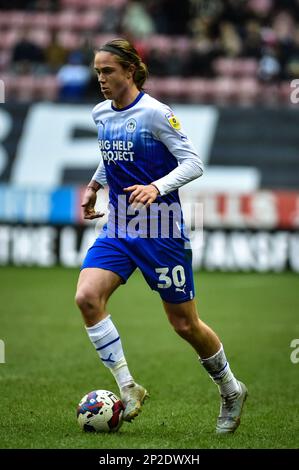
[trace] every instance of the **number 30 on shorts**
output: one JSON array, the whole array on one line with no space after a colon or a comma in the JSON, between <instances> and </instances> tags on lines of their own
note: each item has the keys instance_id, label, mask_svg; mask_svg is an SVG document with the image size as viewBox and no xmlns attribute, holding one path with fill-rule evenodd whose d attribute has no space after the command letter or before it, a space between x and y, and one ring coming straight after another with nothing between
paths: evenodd
<instances>
[{"instance_id":1,"label":"number 30 on shorts","mask_svg":"<svg viewBox=\"0 0 299 470\"><path fill-rule=\"evenodd\" d=\"M155 272L159 274L159 281L161 281L157 284L158 288L160 288L165 289L171 287L173 283L175 287L181 287L185 284L186 280L184 268L182 265L176 265L172 270L170 274L169 271L169 267L163 267L155 268Z\"/></svg>"}]
</instances>

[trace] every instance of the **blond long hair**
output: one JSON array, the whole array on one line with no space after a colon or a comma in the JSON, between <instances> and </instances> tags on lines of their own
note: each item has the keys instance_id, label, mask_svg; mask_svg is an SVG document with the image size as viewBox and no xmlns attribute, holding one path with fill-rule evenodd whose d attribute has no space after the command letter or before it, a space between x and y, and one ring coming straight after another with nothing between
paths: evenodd
<instances>
[{"instance_id":1,"label":"blond long hair","mask_svg":"<svg viewBox=\"0 0 299 470\"><path fill-rule=\"evenodd\" d=\"M115 54L119 63L124 69L128 69L131 65L135 65L135 70L133 74L133 80L138 90L142 90L145 82L148 76L148 71L147 66L143 63L141 58L136 50L132 44L128 41L124 39L116 39L106 43L106 44L96 50L96 53L102 51L108 51Z\"/></svg>"}]
</instances>

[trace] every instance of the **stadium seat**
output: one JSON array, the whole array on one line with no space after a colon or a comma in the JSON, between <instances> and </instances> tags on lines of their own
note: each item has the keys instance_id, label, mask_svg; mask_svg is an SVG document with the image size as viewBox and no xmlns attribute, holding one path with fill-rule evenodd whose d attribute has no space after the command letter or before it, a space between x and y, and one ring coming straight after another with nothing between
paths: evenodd
<instances>
[{"instance_id":1,"label":"stadium seat","mask_svg":"<svg viewBox=\"0 0 299 470\"><path fill-rule=\"evenodd\" d=\"M51 39L49 30L45 29L35 29L35 28L30 31L29 38L36 44L42 48L46 48L49 44Z\"/></svg>"},{"instance_id":2,"label":"stadium seat","mask_svg":"<svg viewBox=\"0 0 299 470\"><path fill-rule=\"evenodd\" d=\"M55 18L56 15L56 21L56 22L52 24L52 27L58 30L72 30L76 28L79 18L79 16L77 12L73 10L67 10L56 14L52 16Z\"/></svg>"},{"instance_id":3,"label":"stadium seat","mask_svg":"<svg viewBox=\"0 0 299 470\"><path fill-rule=\"evenodd\" d=\"M37 99L42 100L48 100L52 101L56 100L58 95L59 85L55 76L50 75L35 77L31 75L22 76L8 75L1 75L5 85L5 98L13 100L17 99L18 101L25 102L33 101Z\"/></svg>"},{"instance_id":4,"label":"stadium seat","mask_svg":"<svg viewBox=\"0 0 299 470\"><path fill-rule=\"evenodd\" d=\"M182 54L190 52L191 48L191 42L189 38L182 36L178 36L174 42L175 48L177 49L178 53L182 53Z\"/></svg>"},{"instance_id":5,"label":"stadium seat","mask_svg":"<svg viewBox=\"0 0 299 470\"><path fill-rule=\"evenodd\" d=\"M83 10L83 9L87 10L96 8L98 9L102 9L108 6L112 6L116 8L121 7L127 3L128 3L128 0L61 0L61 5L65 8L73 8L79 10Z\"/></svg>"},{"instance_id":6,"label":"stadium seat","mask_svg":"<svg viewBox=\"0 0 299 470\"><path fill-rule=\"evenodd\" d=\"M74 26L77 30L89 32L99 30L100 28L101 23L102 19L102 15L101 11L97 10L91 10L93 11L88 11L84 13L77 16L77 20Z\"/></svg>"},{"instance_id":7,"label":"stadium seat","mask_svg":"<svg viewBox=\"0 0 299 470\"><path fill-rule=\"evenodd\" d=\"M156 97L159 97L161 94L161 89L163 92L164 87L162 82L162 87L161 85L162 79L153 77L151 77L146 81L145 90L151 94Z\"/></svg>"},{"instance_id":8,"label":"stadium seat","mask_svg":"<svg viewBox=\"0 0 299 470\"><path fill-rule=\"evenodd\" d=\"M11 12L9 11L1 11L0 18L0 25L1 29L2 27L7 28L11 26ZM3 35L3 32L2 33Z\"/></svg>"},{"instance_id":9,"label":"stadium seat","mask_svg":"<svg viewBox=\"0 0 299 470\"><path fill-rule=\"evenodd\" d=\"M258 63L256 59L250 58L243 58L241 59L237 59L235 62L235 75L246 78L244 77L256 77L257 75Z\"/></svg>"},{"instance_id":10,"label":"stadium seat","mask_svg":"<svg viewBox=\"0 0 299 470\"><path fill-rule=\"evenodd\" d=\"M221 105L225 105L230 104L236 102L236 98L238 93L238 81L229 77L223 76L215 79L211 83L213 90L213 101L214 101Z\"/></svg>"},{"instance_id":11,"label":"stadium seat","mask_svg":"<svg viewBox=\"0 0 299 470\"><path fill-rule=\"evenodd\" d=\"M259 86L261 86L261 94L263 103L270 106L279 104L280 99L280 95L279 93L280 89L280 85L277 83L263 83Z\"/></svg>"},{"instance_id":12,"label":"stadium seat","mask_svg":"<svg viewBox=\"0 0 299 470\"><path fill-rule=\"evenodd\" d=\"M89 9L99 8L98 9L104 8L110 4L110 6L112 2L107 2L107 0L85 0L85 3L88 8Z\"/></svg>"},{"instance_id":13,"label":"stadium seat","mask_svg":"<svg viewBox=\"0 0 299 470\"><path fill-rule=\"evenodd\" d=\"M13 48L17 41L19 36L19 32L18 29L11 29L6 32L2 32L1 37L0 45L0 49L2 49L8 52Z\"/></svg>"},{"instance_id":14,"label":"stadium seat","mask_svg":"<svg viewBox=\"0 0 299 470\"><path fill-rule=\"evenodd\" d=\"M28 102L34 100L35 96L35 77L31 75L28 75L24 76L20 76L14 77L15 79L15 83L14 85L15 91L13 96L18 98L19 101L24 102Z\"/></svg>"},{"instance_id":15,"label":"stadium seat","mask_svg":"<svg viewBox=\"0 0 299 470\"><path fill-rule=\"evenodd\" d=\"M151 49L155 49L159 50L161 54L167 54L167 52L169 52L170 47L173 47L173 43L171 38L167 36L161 35L154 35L144 40L144 42L149 50Z\"/></svg>"},{"instance_id":16,"label":"stadium seat","mask_svg":"<svg viewBox=\"0 0 299 470\"><path fill-rule=\"evenodd\" d=\"M289 81L285 82L283 82L280 84L279 91L279 98L281 103L284 104L290 105L291 103L291 94L294 90L294 88L292 88ZM297 104L296 104L297 106L299 105Z\"/></svg>"},{"instance_id":17,"label":"stadium seat","mask_svg":"<svg viewBox=\"0 0 299 470\"><path fill-rule=\"evenodd\" d=\"M217 75L231 77L252 77L257 75L257 71L258 65L257 61L255 59L247 58L230 58L222 57L217 59L213 63L213 68Z\"/></svg>"},{"instance_id":18,"label":"stadium seat","mask_svg":"<svg viewBox=\"0 0 299 470\"><path fill-rule=\"evenodd\" d=\"M212 81L207 79L193 78L195 79L188 79L188 82L186 84L188 101L191 103L197 103L201 102L205 103L213 100L214 89Z\"/></svg>"},{"instance_id":19,"label":"stadium seat","mask_svg":"<svg viewBox=\"0 0 299 470\"><path fill-rule=\"evenodd\" d=\"M163 77L151 77L148 83L148 87L155 96L179 101L186 100L191 103L206 102L213 102L221 104L234 104L249 105L262 102L268 104L290 104L290 95L292 91L288 82L263 84L257 78L258 63L256 59L249 57L219 57L213 61L212 67L217 79L199 77L192 77L183 78L179 76L184 68L183 63L181 67L169 69L168 73L178 75ZM59 11L2 10L0 16L1 39L0 44L0 70L2 75L9 70L11 54L15 45L25 30L29 30L29 38L40 47L44 48L48 46L53 31L58 33L58 39L65 48L69 50L80 48L86 33L91 33L94 48L115 38L115 34L100 34L104 10L108 7L120 8L120 13L122 9L130 0L58 0ZM167 63L168 58L176 64L176 58L187 57L193 47L193 40L187 36L168 36L164 34L154 34L144 39L135 39L134 44L145 62L152 50L158 51L161 61ZM27 77L21 77L20 84L13 80L8 86L9 93L16 89L16 97L20 96L23 101L32 95L32 100L37 96L56 96L57 91L55 82L47 78L48 90L38 82L34 82Z\"/></svg>"},{"instance_id":20,"label":"stadium seat","mask_svg":"<svg viewBox=\"0 0 299 470\"><path fill-rule=\"evenodd\" d=\"M55 76L49 75L46 76L37 78L35 84L35 94L36 98L44 100L54 101L57 99L59 90L59 84Z\"/></svg>"},{"instance_id":21,"label":"stadium seat","mask_svg":"<svg viewBox=\"0 0 299 470\"><path fill-rule=\"evenodd\" d=\"M257 80L253 78L243 78L238 80L237 85L237 99L239 104L244 105L251 105L255 104L260 97L260 88L259 84Z\"/></svg>"},{"instance_id":22,"label":"stadium seat","mask_svg":"<svg viewBox=\"0 0 299 470\"><path fill-rule=\"evenodd\" d=\"M80 47L81 35L75 32L65 31L61 30L63 31L59 31L57 36L59 41L63 47L69 50L76 49Z\"/></svg>"},{"instance_id":23,"label":"stadium seat","mask_svg":"<svg viewBox=\"0 0 299 470\"><path fill-rule=\"evenodd\" d=\"M67 9L74 8L78 9L82 8L84 2L81 1L83 0L60 0L61 5L62 9Z\"/></svg>"},{"instance_id":24,"label":"stadium seat","mask_svg":"<svg viewBox=\"0 0 299 470\"><path fill-rule=\"evenodd\" d=\"M4 50L2 51L0 51L0 70L3 71L7 70L8 67L10 63L11 57L11 55L10 51ZM0 77L1 79L3 78L1 77Z\"/></svg>"},{"instance_id":25,"label":"stadium seat","mask_svg":"<svg viewBox=\"0 0 299 470\"><path fill-rule=\"evenodd\" d=\"M49 13L44 13L36 12L36 13L29 15L29 19L27 20L30 26L30 27L48 30L52 27L53 21L53 14Z\"/></svg>"},{"instance_id":26,"label":"stadium seat","mask_svg":"<svg viewBox=\"0 0 299 470\"><path fill-rule=\"evenodd\" d=\"M222 57L221 57L213 61L213 68L215 72L217 75L226 76L233 76L234 74L234 59Z\"/></svg>"},{"instance_id":27,"label":"stadium seat","mask_svg":"<svg viewBox=\"0 0 299 470\"><path fill-rule=\"evenodd\" d=\"M128 2L128 0L111 0L109 3L109 0L108 1L107 3L115 7L119 7L120 8L127 4Z\"/></svg>"},{"instance_id":28,"label":"stadium seat","mask_svg":"<svg viewBox=\"0 0 299 470\"><path fill-rule=\"evenodd\" d=\"M9 15L7 27L9 25L12 27L17 28L15 27L22 28L28 25L27 24L28 17L26 13L22 11L12 11Z\"/></svg>"},{"instance_id":29,"label":"stadium seat","mask_svg":"<svg viewBox=\"0 0 299 470\"><path fill-rule=\"evenodd\" d=\"M174 99L181 99L185 96L187 95L187 91L188 87L187 85L187 81L186 81L180 77L171 77L163 79L163 88L167 95L171 95Z\"/></svg>"}]
</instances>

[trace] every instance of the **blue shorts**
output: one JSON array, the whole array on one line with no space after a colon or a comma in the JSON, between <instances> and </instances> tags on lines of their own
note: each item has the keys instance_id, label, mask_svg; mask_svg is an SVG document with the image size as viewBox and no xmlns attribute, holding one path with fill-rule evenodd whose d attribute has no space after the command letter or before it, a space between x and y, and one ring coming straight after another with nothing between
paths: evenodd
<instances>
[{"instance_id":1,"label":"blue shorts","mask_svg":"<svg viewBox=\"0 0 299 470\"><path fill-rule=\"evenodd\" d=\"M89 249L82 265L82 269L89 268L100 268L109 270L119 275L124 284L137 267L140 269L146 281L152 290L158 291L162 299L167 302L174 303L180 303L188 301L194 298L194 286L192 266L192 253L191 248L186 248L186 240L179 238L111 238L103 236L103 232Z\"/></svg>"}]
</instances>

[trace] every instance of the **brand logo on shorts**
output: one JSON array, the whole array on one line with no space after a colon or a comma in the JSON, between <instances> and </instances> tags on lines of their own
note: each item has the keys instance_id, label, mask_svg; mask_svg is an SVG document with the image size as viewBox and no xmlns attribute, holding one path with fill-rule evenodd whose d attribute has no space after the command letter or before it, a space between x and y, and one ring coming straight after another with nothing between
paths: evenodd
<instances>
[{"instance_id":1,"label":"brand logo on shorts","mask_svg":"<svg viewBox=\"0 0 299 470\"><path fill-rule=\"evenodd\" d=\"M186 294L185 290L186 286L185 284L182 288L176 287L176 292L184 292L182 293Z\"/></svg>"},{"instance_id":2,"label":"brand logo on shorts","mask_svg":"<svg viewBox=\"0 0 299 470\"><path fill-rule=\"evenodd\" d=\"M126 127L126 131L129 133L133 133L136 129L137 125L136 120L132 118L128 122L127 120Z\"/></svg>"}]
</instances>

